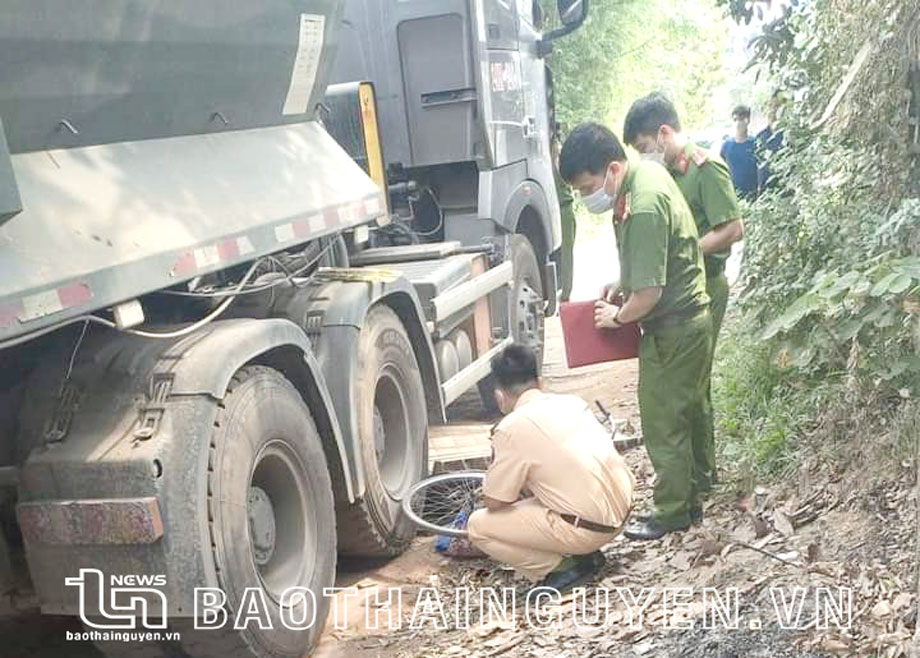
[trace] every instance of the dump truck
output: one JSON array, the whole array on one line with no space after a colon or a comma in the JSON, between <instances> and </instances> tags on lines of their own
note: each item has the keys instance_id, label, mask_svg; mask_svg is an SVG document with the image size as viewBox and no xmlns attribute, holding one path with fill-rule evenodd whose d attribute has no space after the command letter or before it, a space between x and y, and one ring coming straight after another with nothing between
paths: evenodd
<instances>
[{"instance_id":1,"label":"dump truck","mask_svg":"<svg viewBox=\"0 0 920 658\"><path fill-rule=\"evenodd\" d=\"M399 513L400 498L429 468L428 427L446 422L448 405L478 387L488 403L490 359L515 339L541 350L544 317L555 312L556 279L552 256L561 242L549 142L554 124L547 52L586 17L587 1L559 0L560 28L543 35L538 4L492 0L309 0L124 2L120 0L9 0L0 6L0 615L28 612L79 616L90 637L110 656L300 657L315 645L327 614L338 554L393 557L410 542L414 530ZM151 631L143 642L124 641L124 630Z\"/></svg>"}]
</instances>

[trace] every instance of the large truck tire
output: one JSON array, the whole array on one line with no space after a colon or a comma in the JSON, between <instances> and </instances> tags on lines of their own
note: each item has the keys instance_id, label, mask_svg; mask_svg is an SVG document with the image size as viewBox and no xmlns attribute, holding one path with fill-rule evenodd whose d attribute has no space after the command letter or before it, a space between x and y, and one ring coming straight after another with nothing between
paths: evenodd
<instances>
[{"instance_id":1,"label":"large truck tire","mask_svg":"<svg viewBox=\"0 0 920 658\"><path fill-rule=\"evenodd\" d=\"M357 412L357 432L364 470L365 492L360 500L338 511L340 551L345 554L369 557L392 557L402 552L414 536L416 528L401 511L400 502L409 488L427 474L428 462L427 410L421 374L408 334L395 312L383 305L375 305L368 313L359 338L354 396Z\"/></svg>"},{"instance_id":2,"label":"large truck tire","mask_svg":"<svg viewBox=\"0 0 920 658\"><path fill-rule=\"evenodd\" d=\"M512 333L515 342L530 346L536 352L538 368L542 367L545 329L543 307L544 295L539 263L534 249L529 239L525 236L517 234L511 237L511 247L514 276L510 317ZM491 375L479 381L478 385L481 399L485 410L496 415L499 411L494 399L494 384Z\"/></svg>"},{"instance_id":3,"label":"large truck tire","mask_svg":"<svg viewBox=\"0 0 920 658\"><path fill-rule=\"evenodd\" d=\"M249 365L236 373L220 406L211 439L207 494L210 539L219 587L226 593L228 620L222 628L195 630L192 618L170 619L168 631L181 633L181 640L150 643L105 642L96 644L108 657L120 658L301 658L316 645L324 625L329 602L322 590L335 584L336 538L333 492L321 441L309 409L292 384L273 368ZM242 631L232 628L247 588L262 588L271 628L262 629L253 618ZM289 624L315 619L311 627L301 630L287 629L281 618L282 592L293 587L307 588L315 595L288 601Z\"/></svg>"}]
</instances>

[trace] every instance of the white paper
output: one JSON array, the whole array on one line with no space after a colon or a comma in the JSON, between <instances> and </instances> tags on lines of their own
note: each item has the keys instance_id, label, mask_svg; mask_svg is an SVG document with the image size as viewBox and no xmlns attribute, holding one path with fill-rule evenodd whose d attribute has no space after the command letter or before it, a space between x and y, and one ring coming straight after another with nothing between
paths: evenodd
<instances>
[{"instance_id":1,"label":"white paper","mask_svg":"<svg viewBox=\"0 0 920 658\"><path fill-rule=\"evenodd\" d=\"M301 14L300 21L299 43L292 71L290 84L282 111L284 115L307 113L310 96L313 88L324 41L324 31L325 15Z\"/></svg>"}]
</instances>

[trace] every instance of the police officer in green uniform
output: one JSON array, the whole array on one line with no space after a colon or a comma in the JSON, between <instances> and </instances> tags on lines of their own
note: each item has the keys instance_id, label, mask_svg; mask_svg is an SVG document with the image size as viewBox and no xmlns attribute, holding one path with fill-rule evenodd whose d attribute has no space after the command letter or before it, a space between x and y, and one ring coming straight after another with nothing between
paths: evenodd
<instances>
[{"instance_id":1,"label":"police officer in green uniform","mask_svg":"<svg viewBox=\"0 0 920 658\"><path fill-rule=\"evenodd\" d=\"M565 302L570 299L573 284L574 266L573 258L576 233L576 224L574 208L574 199L571 189L562 179L558 171L558 158L559 144L558 140L559 128L558 123L551 147L554 170L554 178L560 210L562 235L562 242L559 261L561 288L561 301Z\"/></svg>"},{"instance_id":2,"label":"police officer in green uniform","mask_svg":"<svg viewBox=\"0 0 920 658\"><path fill-rule=\"evenodd\" d=\"M653 93L634 102L627 115L624 127L624 140L649 159L656 160L667 166L690 207L700 235L700 245L703 252L713 321L713 348L716 343L727 306L729 287L725 272L725 264L731 253L731 245L743 238L743 226L740 209L728 166L721 158L692 143L682 133L675 106L661 93ZM696 457L701 489L707 491L716 480L716 468L711 393L707 390L705 414L698 420L698 430L705 435L704 448Z\"/></svg>"},{"instance_id":3,"label":"police officer in green uniform","mask_svg":"<svg viewBox=\"0 0 920 658\"><path fill-rule=\"evenodd\" d=\"M690 210L674 180L660 164L628 158L618 139L602 125L590 123L578 126L566 140L560 159L560 175L578 191L588 210L597 214L612 210L620 264L620 281L606 286L595 310L595 324L601 328L613 328L638 321L643 331L639 357L639 405L645 443L656 471L654 515L628 527L625 534L632 539L657 539L671 531L685 529L701 511L694 455L698 436L693 424L702 416L708 387L712 345L712 322L697 229ZM621 307L611 302L619 292L625 300Z\"/></svg>"}]
</instances>

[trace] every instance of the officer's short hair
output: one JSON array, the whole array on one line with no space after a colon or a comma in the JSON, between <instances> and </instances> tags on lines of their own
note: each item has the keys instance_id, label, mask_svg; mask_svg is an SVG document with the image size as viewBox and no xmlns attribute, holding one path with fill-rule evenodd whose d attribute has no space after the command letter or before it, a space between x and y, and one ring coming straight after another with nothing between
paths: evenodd
<instances>
[{"instance_id":1,"label":"officer's short hair","mask_svg":"<svg viewBox=\"0 0 920 658\"><path fill-rule=\"evenodd\" d=\"M738 117L742 118L751 119L751 110L749 106L741 104L738 104L732 111L732 118Z\"/></svg>"},{"instance_id":2,"label":"officer's short hair","mask_svg":"<svg viewBox=\"0 0 920 658\"><path fill-rule=\"evenodd\" d=\"M639 135L657 135L658 131L662 125L668 125L678 132L682 129L675 106L666 96L659 92L655 92L635 101L629 109L624 124L624 139L627 144L634 145Z\"/></svg>"},{"instance_id":3,"label":"officer's short hair","mask_svg":"<svg viewBox=\"0 0 920 658\"><path fill-rule=\"evenodd\" d=\"M537 358L533 349L520 343L513 343L500 352L491 362L491 370L496 388L510 392L517 395L530 388L536 387L538 376Z\"/></svg>"},{"instance_id":4,"label":"officer's short hair","mask_svg":"<svg viewBox=\"0 0 920 658\"><path fill-rule=\"evenodd\" d=\"M583 173L598 174L605 170L612 161L626 161L626 154L624 148L615 135L608 128L596 123L582 123L575 127L564 143L560 156L559 168L561 177L570 184L576 176Z\"/></svg>"}]
</instances>

